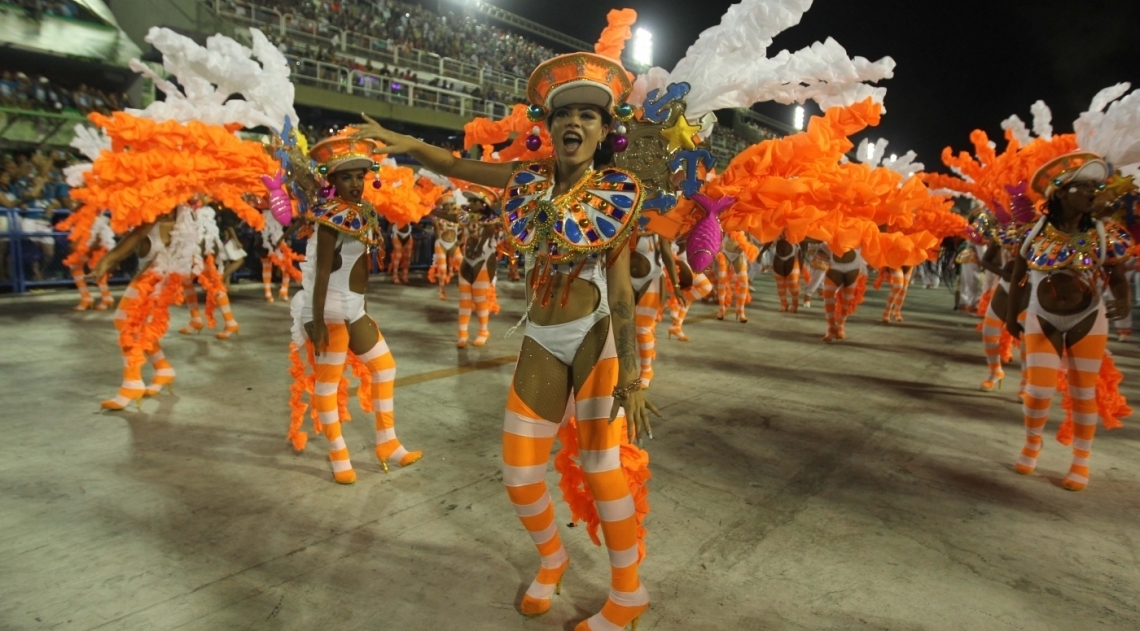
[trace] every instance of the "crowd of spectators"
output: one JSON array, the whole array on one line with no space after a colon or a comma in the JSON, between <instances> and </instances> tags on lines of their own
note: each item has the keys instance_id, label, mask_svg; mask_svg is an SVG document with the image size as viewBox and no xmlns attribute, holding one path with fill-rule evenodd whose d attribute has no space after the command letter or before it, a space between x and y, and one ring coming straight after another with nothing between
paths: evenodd
<instances>
[{"instance_id":1,"label":"crowd of spectators","mask_svg":"<svg viewBox=\"0 0 1140 631\"><path fill-rule=\"evenodd\" d=\"M43 75L30 76L18 70L3 69L0 73L0 106L26 110L37 110L58 113L70 111L85 115L92 112L107 114L113 111L122 109L129 104L126 94L100 90L84 84L79 84L73 88L66 86Z\"/></svg>"},{"instance_id":2,"label":"crowd of spectators","mask_svg":"<svg viewBox=\"0 0 1140 631\"><path fill-rule=\"evenodd\" d=\"M89 13L71 0L0 0L0 8L7 7L14 7L23 9L30 18L37 21L46 15L72 19L86 19L90 17Z\"/></svg>"},{"instance_id":3,"label":"crowd of spectators","mask_svg":"<svg viewBox=\"0 0 1140 631\"><path fill-rule=\"evenodd\" d=\"M464 15L443 7L442 13L437 13L417 4L395 0L260 0L256 5L295 17L291 28L327 38L332 48L339 48L343 32L373 38L371 46L375 50L391 51L399 49L407 53L415 49L464 62L481 69L509 73L526 78L539 63L554 56L554 51L516 34L491 25L470 15ZM247 16L250 10L246 5L227 0L230 5L229 11Z\"/></svg>"},{"instance_id":4,"label":"crowd of spectators","mask_svg":"<svg viewBox=\"0 0 1140 631\"><path fill-rule=\"evenodd\" d=\"M0 214L0 283L11 279L8 233L13 229L31 236L25 237L24 258L18 265L27 265L31 272L31 280L42 281L49 275L63 277L64 273L57 260L57 251L66 252L65 237L52 233L55 225L69 214L77 205L70 197L70 189L64 178L63 169L75 161L75 157L61 150L35 151L0 152L0 209L15 209L15 215Z\"/></svg>"}]
</instances>

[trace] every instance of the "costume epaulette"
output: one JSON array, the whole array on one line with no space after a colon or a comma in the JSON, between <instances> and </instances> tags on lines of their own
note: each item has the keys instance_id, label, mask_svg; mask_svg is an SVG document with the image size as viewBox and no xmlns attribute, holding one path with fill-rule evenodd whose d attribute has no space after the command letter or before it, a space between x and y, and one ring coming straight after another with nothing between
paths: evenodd
<instances>
[{"instance_id":1,"label":"costume epaulette","mask_svg":"<svg viewBox=\"0 0 1140 631\"><path fill-rule=\"evenodd\" d=\"M552 200L547 197L554 184L554 160L543 160L524 163L512 175L507 187L502 216L506 237L514 247L527 254L542 246L541 254L555 264L571 261L607 250L627 237L637 223L642 201L642 185L632 173L613 167L601 168L588 174L568 192Z\"/></svg>"}]
</instances>

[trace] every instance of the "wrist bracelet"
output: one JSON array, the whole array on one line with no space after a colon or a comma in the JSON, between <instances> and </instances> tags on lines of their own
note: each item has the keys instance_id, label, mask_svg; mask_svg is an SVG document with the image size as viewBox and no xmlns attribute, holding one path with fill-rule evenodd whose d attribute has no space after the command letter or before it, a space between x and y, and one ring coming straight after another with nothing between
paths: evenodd
<instances>
[{"instance_id":1,"label":"wrist bracelet","mask_svg":"<svg viewBox=\"0 0 1140 631\"><path fill-rule=\"evenodd\" d=\"M640 390L642 383L641 378L636 378L624 387L616 386L615 387L612 395L615 400L623 401L628 398L628 395L635 391Z\"/></svg>"}]
</instances>

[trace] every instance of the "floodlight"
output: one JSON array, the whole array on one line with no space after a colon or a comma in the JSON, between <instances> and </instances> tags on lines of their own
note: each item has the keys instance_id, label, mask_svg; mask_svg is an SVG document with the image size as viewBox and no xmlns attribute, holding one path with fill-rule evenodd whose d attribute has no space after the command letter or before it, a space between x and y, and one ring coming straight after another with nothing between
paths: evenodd
<instances>
[{"instance_id":1,"label":"floodlight","mask_svg":"<svg viewBox=\"0 0 1140 631\"><path fill-rule=\"evenodd\" d=\"M632 54L634 62L646 66L652 66L653 52L652 32L640 27L636 29L633 42L633 50Z\"/></svg>"},{"instance_id":2,"label":"floodlight","mask_svg":"<svg viewBox=\"0 0 1140 631\"><path fill-rule=\"evenodd\" d=\"M796 130L802 131L804 127L805 111L803 107L797 106L794 112L794 121L793 125Z\"/></svg>"}]
</instances>

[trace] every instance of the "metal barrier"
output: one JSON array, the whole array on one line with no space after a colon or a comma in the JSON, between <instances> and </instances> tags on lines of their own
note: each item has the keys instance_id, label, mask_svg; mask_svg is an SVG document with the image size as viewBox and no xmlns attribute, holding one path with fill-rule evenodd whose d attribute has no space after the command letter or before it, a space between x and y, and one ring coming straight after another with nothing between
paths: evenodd
<instances>
[{"instance_id":1,"label":"metal barrier","mask_svg":"<svg viewBox=\"0 0 1140 631\"><path fill-rule=\"evenodd\" d=\"M0 289L13 293L21 293L40 288L75 285L70 271L63 261L71 251L66 232L56 231L51 222L40 208L23 210L0 208ZM132 259L123 263L111 282L127 281L136 264ZM52 219L60 218L57 214Z\"/></svg>"},{"instance_id":2,"label":"metal barrier","mask_svg":"<svg viewBox=\"0 0 1140 631\"><path fill-rule=\"evenodd\" d=\"M41 288L75 286L70 271L62 262L71 251L67 233L48 228L43 230L43 221L33 216L44 212L37 209L25 211L0 207L0 293L22 293ZM431 222L417 223L413 228L413 251L410 269L420 271L429 269L433 259L435 238ZM261 282L261 261L255 250L255 231L244 223L238 230L238 236L247 255L242 267L235 271L233 276L235 280L245 279ZM132 255L121 264L110 280L116 284L128 282L137 270L137 258ZM385 272L391 256L391 240L386 238L383 269L379 268L373 257L371 273ZM308 241L294 238L290 244L294 251L304 253Z\"/></svg>"}]
</instances>

